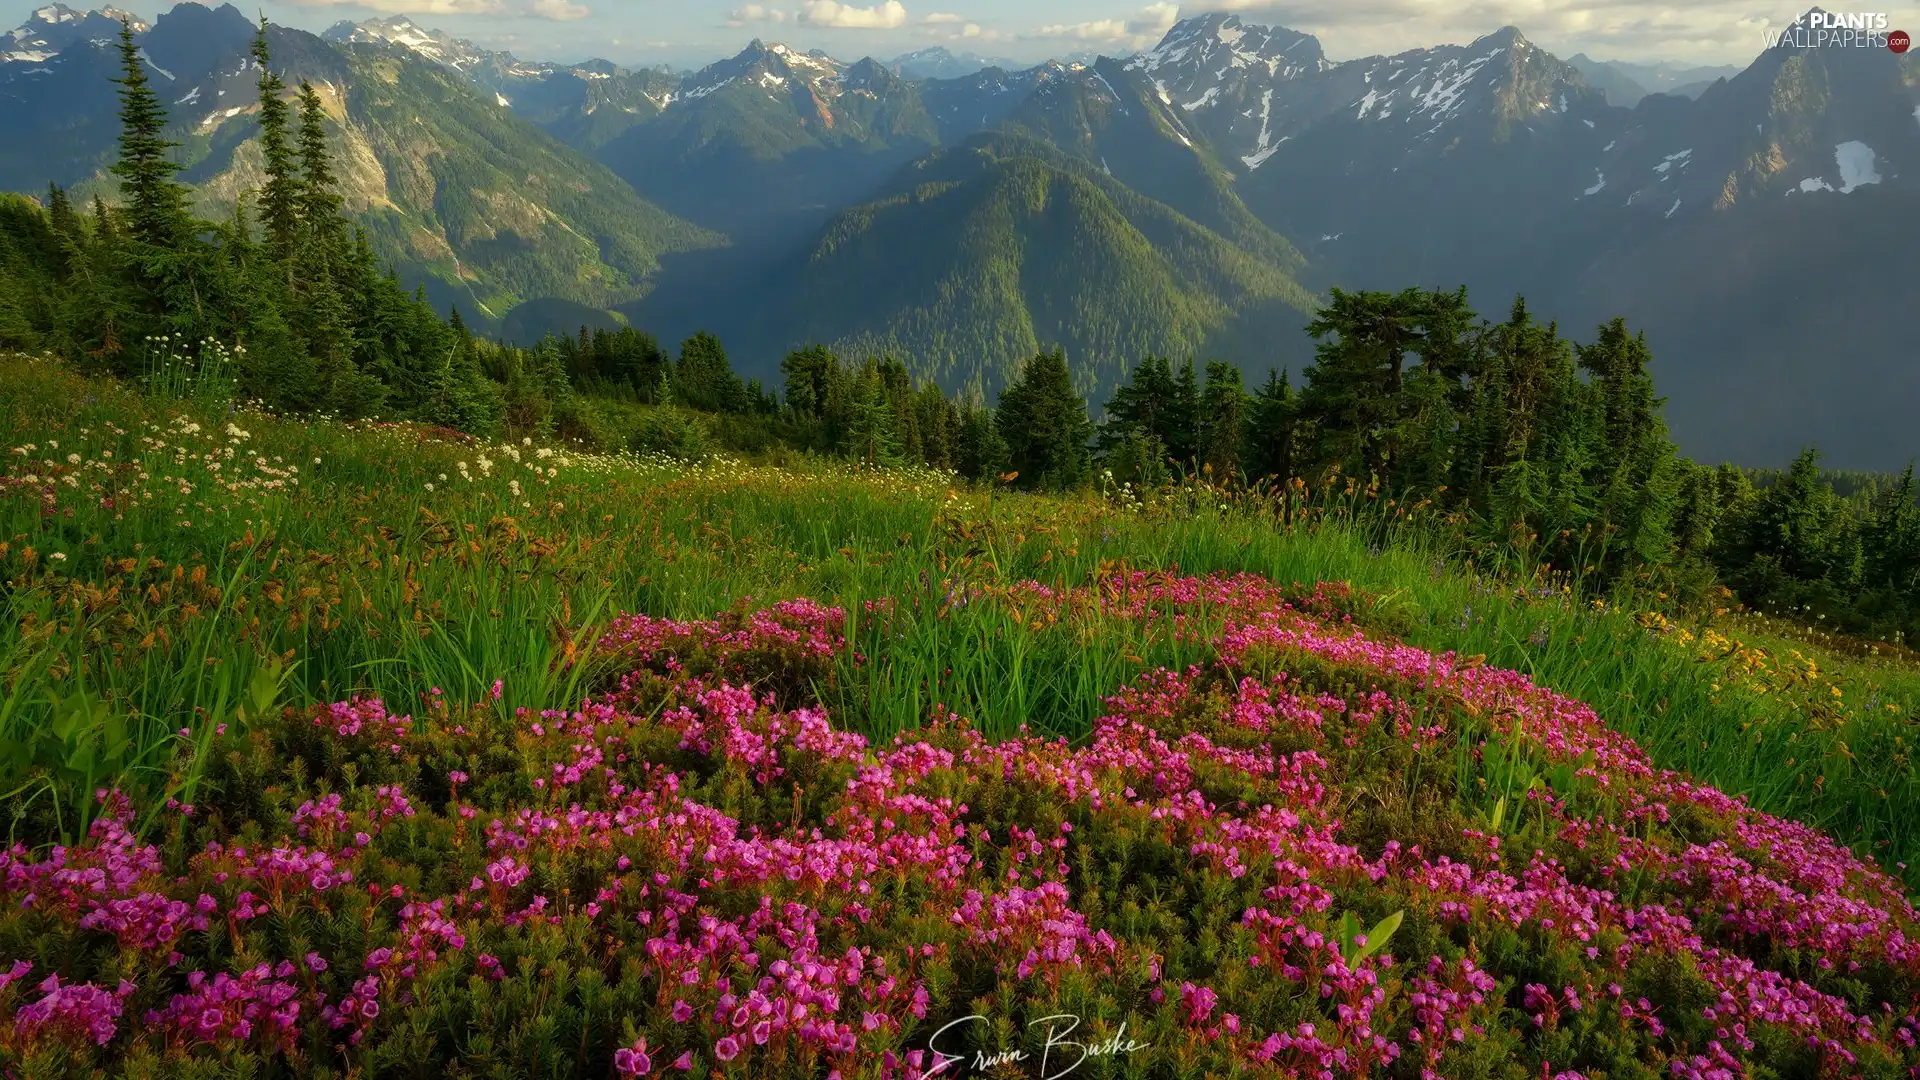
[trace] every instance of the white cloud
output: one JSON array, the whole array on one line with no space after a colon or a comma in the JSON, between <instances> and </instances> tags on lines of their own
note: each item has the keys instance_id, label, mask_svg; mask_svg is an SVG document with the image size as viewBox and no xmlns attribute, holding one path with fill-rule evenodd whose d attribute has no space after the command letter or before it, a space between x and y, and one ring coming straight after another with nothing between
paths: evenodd
<instances>
[{"instance_id":1,"label":"white cloud","mask_svg":"<svg viewBox=\"0 0 1920 1080\"><path fill-rule=\"evenodd\" d=\"M526 17L565 21L584 19L592 15L590 7L572 0L287 0L297 6L322 8L348 6L385 13L418 16L471 15Z\"/></svg>"},{"instance_id":2,"label":"white cloud","mask_svg":"<svg viewBox=\"0 0 1920 1080\"><path fill-rule=\"evenodd\" d=\"M784 10L760 4L748 4L729 13L725 25L730 28L738 28L757 23L783 23L789 14Z\"/></svg>"},{"instance_id":3,"label":"white cloud","mask_svg":"<svg viewBox=\"0 0 1920 1080\"><path fill-rule=\"evenodd\" d=\"M507 6L499 0L406 0L288 0L297 7L327 7L348 6L361 7L385 13L431 15L464 14L504 14Z\"/></svg>"},{"instance_id":4,"label":"white cloud","mask_svg":"<svg viewBox=\"0 0 1920 1080\"><path fill-rule=\"evenodd\" d=\"M908 20L907 10L900 0L888 0L870 7L861 7L832 0L803 0L799 21L816 26L846 29L896 29L906 25Z\"/></svg>"},{"instance_id":5,"label":"white cloud","mask_svg":"<svg viewBox=\"0 0 1920 1080\"><path fill-rule=\"evenodd\" d=\"M933 25L963 24L966 20L958 14L941 12L937 12L926 15L922 20L924 24Z\"/></svg>"},{"instance_id":6,"label":"white cloud","mask_svg":"<svg viewBox=\"0 0 1920 1080\"><path fill-rule=\"evenodd\" d=\"M1146 48L1158 42L1180 17L1180 7L1173 2L1158 2L1141 9L1132 18L1112 18L1042 26L1030 36L1038 38L1062 39L1095 43L1117 44L1133 48Z\"/></svg>"},{"instance_id":7,"label":"white cloud","mask_svg":"<svg viewBox=\"0 0 1920 1080\"><path fill-rule=\"evenodd\" d=\"M533 0L530 13L542 18L567 21L588 18L591 14L591 10L583 4L567 0Z\"/></svg>"}]
</instances>

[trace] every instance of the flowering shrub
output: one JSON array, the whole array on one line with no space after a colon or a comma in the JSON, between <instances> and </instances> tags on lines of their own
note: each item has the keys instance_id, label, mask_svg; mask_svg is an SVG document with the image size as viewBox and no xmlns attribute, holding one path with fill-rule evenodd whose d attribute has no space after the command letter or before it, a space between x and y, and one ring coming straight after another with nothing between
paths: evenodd
<instances>
[{"instance_id":1,"label":"flowering shrub","mask_svg":"<svg viewBox=\"0 0 1920 1080\"><path fill-rule=\"evenodd\" d=\"M0 855L0 1067L24 1075L620 1075L914 1077L979 1073L990 1059L1051 1076L1084 1054L1078 1075L1395 1077L1909 1076L1920 1064L1920 947L1914 910L1897 881L1827 838L1652 764L1590 709L1512 672L1363 636L1342 615L1338 589L1294 602L1261 578L1111 575L1080 591L1024 587L971 598L1066 617L1082 607L1168 623L1206 645L1208 660L1120 686L1084 744L1025 736L991 743L966 719L937 709L925 728L879 746L834 727L811 690L847 645L843 613L801 599L704 622L622 617L597 640L595 694L576 708L536 713L427 693L416 710L352 701L220 737L216 794L145 844L127 829L134 808L113 794L84 845Z\"/></svg>"}]
</instances>

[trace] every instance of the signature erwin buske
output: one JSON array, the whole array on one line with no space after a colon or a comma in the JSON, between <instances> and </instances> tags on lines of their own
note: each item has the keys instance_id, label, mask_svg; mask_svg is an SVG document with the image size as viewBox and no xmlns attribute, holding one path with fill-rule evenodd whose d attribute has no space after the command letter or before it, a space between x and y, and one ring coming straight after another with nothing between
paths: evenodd
<instances>
[{"instance_id":1,"label":"signature erwin buske","mask_svg":"<svg viewBox=\"0 0 1920 1080\"><path fill-rule=\"evenodd\" d=\"M927 1045L932 1058L927 1076L957 1077L1014 1065L1042 1080L1060 1080L1090 1061L1121 1056L1149 1048L1147 1044L1128 1039L1124 1021L1112 1036L1098 1041L1075 1040L1071 1037L1081 1025L1081 1018L1070 1014L1059 1014L1030 1021L1027 1029L1043 1028L1027 1047L961 1052L956 1048L964 1042L964 1027L988 1019L977 1014L951 1021L934 1032Z\"/></svg>"}]
</instances>

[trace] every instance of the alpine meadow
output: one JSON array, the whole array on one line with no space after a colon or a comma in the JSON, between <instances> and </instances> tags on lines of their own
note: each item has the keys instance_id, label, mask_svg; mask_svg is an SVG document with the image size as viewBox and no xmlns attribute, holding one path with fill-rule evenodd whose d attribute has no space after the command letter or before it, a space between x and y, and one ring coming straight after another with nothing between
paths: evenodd
<instances>
[{"instance_id":1,"label":"alpine meadow","mask_svg":"<svg viewBox=\"0 0 1920 1080\"><path fill-rule=\"evenodd\" d=\"M1417 1080L1892 1080L1920 1075L1920 491L1912 462L1919 387L1890 315L1914 287L1897 235L1920 189L1920 68L1895 49L1773 47L1745 66L1558 58L1508 26L1461 45L1334 61L1311 33L1159 4L1100 39L1153 46L1030 65L933 47L857 61L765 40L699 70L526 60L391 15L313 32L186 2L156 17L46 5L0 42L0 1068L7 1080L437 1080L667 1076L825 1080L1300 1077ZM897 27L1009 53L1095 31L986 32L962 15L831 3L726 13L839 42ZM530 6L603 37L625 25L607 3ZM513 5L446 4L448 18L504 18Z\"/></svg>"}]
</instances>

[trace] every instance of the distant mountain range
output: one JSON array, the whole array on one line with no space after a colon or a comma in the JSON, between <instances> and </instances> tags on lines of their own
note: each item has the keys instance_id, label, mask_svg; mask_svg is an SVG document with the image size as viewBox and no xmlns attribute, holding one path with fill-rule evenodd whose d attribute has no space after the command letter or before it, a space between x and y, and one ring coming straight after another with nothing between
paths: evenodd
<instances>
[{"instance_id":1,"label":"distant mountain range","mask_svg":"<svg viewBox=\"0 0 1920 1080\"><path fill-rule=\"evenodd\" d=\"M1647 329L1674 430L1690 453L1768 465L1817 440L1834 466L1887 467L1919 451L1920 369L1899 316L1916 298L1909 228L1920 207L1920 63L1882 49L1771 50L1743 70L1666 67L1555 58L1510 26L1473 42L1332 63L1312 35L1216 13L1182 20L1149 52L1027 67L932 48L888 61L843 59L756 40L737 55L692 73L522 61L392 18L337 26L321 37L275 28L276 63L329 87L364 219L405 271L517 336L630 320L670 339L712 328L754 375L772 376L785 348L818 340L850 350L889 350L950 386L993 392L1034 348L1065 346L1084 389L1099 399L1145 351L1237 360L1256 380L1271 366L1301 367L1312 355L1302 328L1325 287L1468 286L1479 309L1500 316L1516 292L1577 337L1616 313ZM30 152L0 156L0 186L33 191L49 180L97 186L112 147L113 99L102 36L114 21L56 6L12 36L0 66L0 139ZM252 89L240 12L181 4L142 33L151 61L166 72L187 154L210 200L230 199L249 185Z\"/></svg>"},{"instance_id":2,"label":"distant mountain range","mask_svg":"<svg viewBox=\"0 0 1920 1080\"><path fill-rule=\"evenodd\" d=\"M1021 66L1017 62L1001 58L984 57L971 53L954 53L943 46L934 46L898 56L888 64L894 72L910 79L947 79L963 77L990 67L1016 69Z\"/></svg>"},{"instance_id":3,"label":"distant mountain range","mask_svg":"<svg viewBox=\"0 0 1920 1080\"><path fill-rule=\"evenodd\" d=\"M1595 88L1605 93L1610 104L1631 108L1649 93L1661 93L1696 99L1717 80L1737 76L1743 69L1736 66L1703 66L1675 63L1637 64L1620 61L1597 61L1581 53L1569 58L1569 63L1583 74Z\"/></svg>"}]
</instances>

